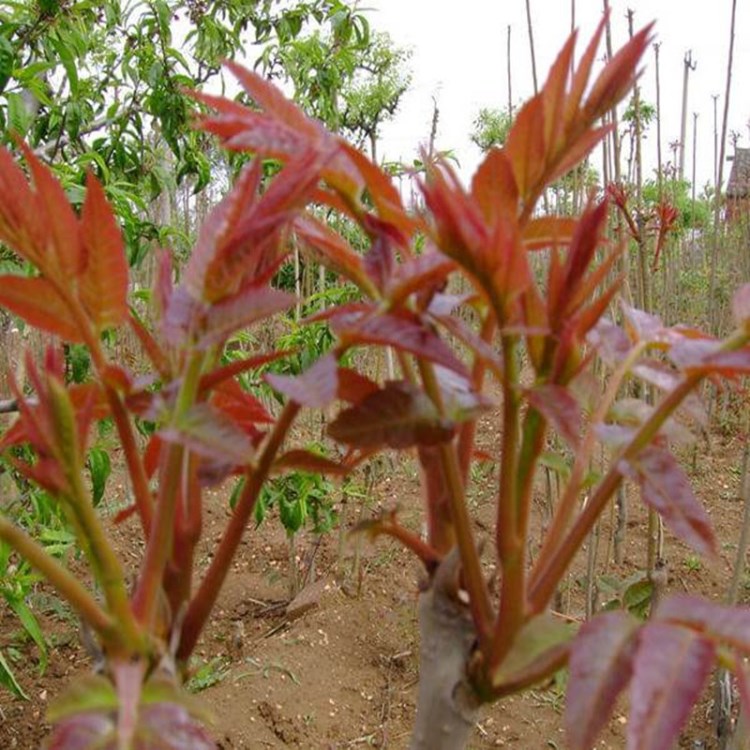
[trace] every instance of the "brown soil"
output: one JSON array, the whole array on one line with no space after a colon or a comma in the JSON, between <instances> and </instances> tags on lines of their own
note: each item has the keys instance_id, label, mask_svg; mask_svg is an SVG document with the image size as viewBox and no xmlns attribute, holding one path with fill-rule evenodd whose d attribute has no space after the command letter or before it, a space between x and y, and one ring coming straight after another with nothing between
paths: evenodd
<instances>
[{"instance_id":1,"label":"brown soil","mask_svg":"<svg viewBox=\"0 0 750 750\"><path fill-rule=\"evenodd\" d=\"M203 684L217 681L200 692L214 717L214 733L220 748L406 748L414 712L418 647L415 617L415 599L420 572L414 558L391 542L361 543L360 574L352 575L354 549L350 543L343 559L339 559L336 532L324 538L315 557L318 584L306 593L315 605L303 604L290 617L285 614L288 597L288 545L279 525L271 520L249 534L196 657L196 667L212 664L203 674ZM16 664L17 676L31 699L23 702L0 692L0 750L38 748L45 731L43 720L45 705L75 673L88 668L75 625L53 614L48 597L35 600L53 644L48 670L41 679L36 672L36 650L18 642L18 625L10 613L0 607L0 647L15 642L26 660ZM700 563L691 552L668 536L666 543L670 590L695 592L718 600L724 593L730 574L743 511L738 497L739 440L715 441L711 456L701 447L693 484L713 517L721 544L719 560ZM551 684L486 709L475 731L470 747L563 748L562 711L564 703L562 685ZM374 492L378 506L402 505L404 523L418 525L418 484L414 468L409 464L387 466ZM608 573L624 578L644 566L644 514L634 496L624 561L620 567L608 562ZM679 747L711 748L708 695L695 712ZM207 510L205 556L226 519L226 492L212 495ZM480 477L475 477L477 488L472 496L478 535L487 535L493 507ZM597 747L623 748L627 708L620 705ZM583 560L570 579L569 615L581 617ZM130 527L115 530L119 550L134 561L140 556ZM603 527L598 568L603 568L608 532ZM302 554L312 546L312 539L299 545Z\"/></svg>"}]
</instances>

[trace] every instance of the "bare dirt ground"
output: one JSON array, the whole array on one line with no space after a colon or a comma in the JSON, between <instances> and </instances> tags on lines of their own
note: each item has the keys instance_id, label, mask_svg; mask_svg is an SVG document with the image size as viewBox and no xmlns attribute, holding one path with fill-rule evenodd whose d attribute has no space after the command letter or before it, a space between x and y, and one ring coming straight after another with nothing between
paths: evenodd
<instances>
[{"instance_id":1,"label":"bare dirt ground","mask_svg":"<svg viewBox=\"0 0 750 750\"><path fill-rule=\"evenodd\" d=\"M340 558L336 531L326 536L315 554L316 581L305 593L314 606L287 615L289 548L281 526L271 518L258 529L250 531L199 650L193 686L208 705L214 720L214 733L220 748L319 748L325 750L374 747L398 750L407 747L415 706L418 649L415 602L420 570L414 558L391 542L362 543L359 574L352 574L353 546ZM700 446L693 485L713 518L722 547L717 561L700 561L686 548L667 535L668 590L696 593L719 600L724 594L731 572L742 515L739 490L740 439L716 437L710 451ZM81 648L75 624L54 612L54 599L40 595L36 601L53 645L46 675L38 677L34 647L18 643L18 626L10 613L0 608L0 647L14 642L25 658L14 666L30 701L15 700L6 692L0 693L0 750L38 748L45 731L44 706L72 675L87 668L87 657ZM555 682L487 709L475 730L470 748L563 748L563 685ZM401 504L404 523L418 525L418 481L413 466L408 462L389 466L375 488L372 509ZM609 545L600 542L598 569L623 579L644 567L645 516L633 492L624 560L621 566L603 560ZM679 747L712 749L709 694L695 711ZM220 530L227 514L227 492L216 492L207 505L205 556ZM480 476L472 496L478 535L486 535L494 509ZM599 748L624 748L626 705L623 701L600 739ZM584 560L570 576L569 616L582 617ZM127 525L116 530L117 546L125 558L135 562L141 554ZM300 559L314 542L310 538L300 545ZM608 536L605 520L601 539Z\"/></svg>"}]
</instances>

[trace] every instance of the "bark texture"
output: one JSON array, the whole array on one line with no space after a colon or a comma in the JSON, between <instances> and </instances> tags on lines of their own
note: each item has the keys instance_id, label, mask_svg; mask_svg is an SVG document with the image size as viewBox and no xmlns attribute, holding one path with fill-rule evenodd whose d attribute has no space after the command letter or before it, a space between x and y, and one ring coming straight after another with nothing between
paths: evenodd
<instances>
[{"instance_id":1,"label":"bark texture","mask_svg":"<svg viewBox=\"0 0 750 750\"><path fill-rule=\"evenodd\" d=\"M457 599L458 557L455 551L445 559L436 572L428 589L420 595L418 608L420 637L420 676L416 719L410 750L463 750L466 746L478 714L479 701L467 677L467 666L476 638L472 621L467 608Z\"/></svg>"}]
</instances>

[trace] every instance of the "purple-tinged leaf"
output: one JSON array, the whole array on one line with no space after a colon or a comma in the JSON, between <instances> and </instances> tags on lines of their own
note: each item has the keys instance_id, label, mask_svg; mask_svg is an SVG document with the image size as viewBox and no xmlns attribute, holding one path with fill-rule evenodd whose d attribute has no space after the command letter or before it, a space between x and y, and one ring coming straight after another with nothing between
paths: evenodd
<instances>
[{"instance_id":1,"label":"purple-tinged leaf","mask_svg":"<svg viewBox=\"0 0 750 750\"><path fill-rule=\"evenodd\" d=\"M432 361L462 374L467 374L466 367L453 353L449 346L440 339L438 335L422 322L418 316L405 310L382 314L365 319L351 327L342 328L339 319L334 319L331 324L333 329L339 336L344 345L361 344L378 344L392 346L401 351L405 351Z\"/></svg>"},{"instance_id":2,"label":"purple-tinged leaf","mask_svg":"<svg viewBox=\"0 0 750 750\"><path fill-rule=\"evenodd\" d=\"M485 341L479 336L461 319L448 314L443 315L438 313L429 315L443 327L471 350L475 356L479 359L501 380L504 367L501 357L495 348L490 343Z\"/></svg>"},{"instance_id":3,"label":"purple-tinged leaf","mask_svg":"<svg viewBox=\"0 0 750 750\"><path fill-rule=\"evenodd\" d=\"M682 336L678 332L675 336L669 352L669 357L677 367L683 370L702 367L707 359L719 352L720 342L712 338L704 337Z\"/></svg>"},{"instance_id":4,"label":"purple-tinged leaf","mask_svg":"<svg viewBox=\"0 0 750 750\"><path fill-rule=\"evenodd\" d=\"M630 717L628 725L627 750L662 750L673 746L713 667L715 648L710 641L687 629L658 622L648 624L642 628L637 652L634 660L630 694Z\"/></svg>"},{"instance_id":5,"label":"purple-tinged leaf","mask_svg":"<svg viewBox=\"0 0 750 750\"><path fill-rule=\"evenodd\" d=\"M220 343L237 331L272 315L285 310L292 306L295 300L294 296L266 285L253 285L243 289L236 294L211 306L206 315L198 335L198 348L205 348Z\"/></svg>"},{"instance_id":6,"label":"purple-tinged leaf","mask_svg":"<svg viewBox=\"0 0 750 750\"><path fill-rule=\"evenodd\" d=\"M621 461L619 467L623 475L639 484L644 501L658 512L673 533L702 554L713 555L716 550L716 540L708 514L696 498L688 479L674 457L669 451L652 445L642 450L631 462Z\"/></svg>"},{"instance_id":7,"label":"purple-tinged leaf","mask_svg":"<svg viewBox=\"0 0 750 750\"><path fill-rule=\"evenodd\" d=\"M604 362L611 366L616 366L628 355L632 347L632 343L623 330L607 318L601 318L587 336L588 343L596 349Z\"/></svg>"},{"instance_id":8,"label":"purple-tinged leaf","mask_svg":"<svg viewBox=\"0 0 750 750\"><path fill-rule=\"evenodd\" d=\"M116 728L116 713L81 713L62 720L56 724L42 746L43 750L116 750L117 744L115 732Z\"/></svg>"},{"instance_id":9,"label":"purple-tinged leaf","mask_svg":"<svg viewBox=\"0 0 750 750\"><path fill-rule=\"evenodd\" d=\"M615 402L611 407L607 417L614 422L626 426L633 426L638 427L649 419L656 408L639 399L633 398L624 398ZM659 434L665 436L671 441L682 443L691 443L694 437L687 427L669 417L659 429Z\"/></svg>"},{"instance_id":10,"label":"purple-tinged leaf","mask_svg":"<svg viewBox=\"0 0 750 750\"><path fill-rule=\"evenodd\" d=\"M737 378L750 374L750 345L734 351L722 351L708 356L700 363L685 368L688 374L718 375L727 378Z\"/></svg>"},{"instance_id":11,"label":"purple-tinged leaf","mask_svg":"<svg viewBox=\"0 0 750 750\"><path fill-rule=\"evenodd\" d=\"M174 347L179 347L184 345L195 330L200 319L205 314L206 306L193 296L183 284L174 289L169 298L168 304L164 314L161 318L161 335L166 342Z\"/></svg>"},{"instance_id":12,"label":"purple-tinged leaf","mask_svg":"<svg viewBox=\"0 0 750 750\"><path fill-rule=\"evenodd\" d=\"M635 635L638 629L638 622L623 610L599 615L584 624L571 646L569 661L569 679L565 715L565 724L568 742L573 750L586 750L594 745L597 736L607 722L612 711L617 697L630 680L636 647Z\"/></svg>"},{"instance_id":13,"label":"purple-tinged leaf","mask_svg":"<svg viewBox=\"0 0 750 750\"><path fill-rule=\"evenodd\" d=\"M421 391L406 381L390 381L381 389L369 395L353 406L341 412L329 426L328 433L337 441L359 448L368 448L386 445L393 448L405 448L417 445L432 445L450 440L454 434L454 425L441 418L431 400Z\"/></svg>"},{"instance_id":14,"label":"purple-tinged leaf","mask_svg":"<svg viewBox=\"0 0 750 750\"><path fill-rule=\"evenodd\" d=\"M572 448L576 449L580 442L582 425L581 412L578 402L568 389L562 386L550 383L532 387L525 392L526 397L532 407L536 409L554 428Z\"/></svg>"},{"instance_id":15,"label":"purple-tinged leaf","mask_svg":"<svg viewBox=\"0 0 750 750\"><path fill-rule=\"evenodd\" d=\"M252 456L252 444L245 432L218 409L206 403L198 403L189 409L176 425L163 428L157 434L166 442L181 443L199 455L225 465L246 465Z\"/></svg>"},{"instance_id":16,"label":"purple-tinged leaf","mask_svg":"<svg viewBox=\"0 0 750 750\"><path fill-rule=\"evenodd\" d=\"M301 375L292 377L270 373L265 374L265 380L276 390L298 404L311 408L323 408L336 399L338 387L338 371L336 356L329 354L320 359Z\"/></svg>"},{"instance_id":17,"label":"purple-tinged leaf","mask_svg":"<svg viewBox=\"0 0 750 750\"><path fill-rule=\"evenodd\" d=\"M750 283L745 283L734 293L732 301L732 310L734 319L737 324L746 326L750 325Z\"/></svg>"},{"instance_id":18,"label":"purple-tinged leaf","mask_svg":"<svg viewBox=\"0 0 750 750\"><path fill-rule=\"evenodd\" d=\"M470 379L453 371L438 365L435 369L436 378L440 389L445 415L454 422L459 423L476 419L489 409L497 405L494 401L475 389L472 385Z\"/></svg>"},{"instance_id":19,"label":"purple-tinged leaf","mask_svg":"<svg viewBox=\"0 0 750 750\"><path fill-rule=\"evenodd\" d=\"M656 620L674 622L700 631L711 637L726 643L750 656L750 610L746 607L732 607L719 605L705 599L678 593L665 599L659 605L655 614Z\"/></svg>"},{"instance_id":20,"label":"purple-tinged leaf","mask_svg":"<svg viewBox=\"0 0 750 750\"><path fill-rule=\"evenodd\" d=\"M670 391L678 384L681 379L679 373L662 362L650 359L644 359L636 363L631 370L632 374L662 390L666 391Z\"/></svg>"},{"instance_id":21,"label":"purple-tinged leaf","mask_svg":"<svg viewBox=\"0 0 750 750\"><path fill-rule=\"evenodd\" d=\"M305 325L312 323L330 320L335 320L339 326L344 327L351 326L368 314L374 313L377 308L372 303L352 302L327 308L304 318L302 322Z\"/></svg>"},{"instance_id":22,"label":"purple-tinged leaf","mask_svg":"<svg viewBox=\"0 0 750 750\"><path fill-rule=\"evenodd\" d=\"M624 316L625 327L633 341L638 342L644 341L649 343L666 341L668 335L663 323L659 317L622 303L622 308Z\"/></svg>"}]
</instances>

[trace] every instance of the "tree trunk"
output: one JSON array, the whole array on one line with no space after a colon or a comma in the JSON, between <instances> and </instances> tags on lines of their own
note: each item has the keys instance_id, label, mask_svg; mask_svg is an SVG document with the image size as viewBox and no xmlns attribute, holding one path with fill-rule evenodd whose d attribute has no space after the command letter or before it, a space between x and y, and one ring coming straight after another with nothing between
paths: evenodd
<instances>
[{"instance_id":1,"label":"tree trunk","mask_svg":"<svg viewBox=\"0 0 750 750\"><path fill-rule=\"evenodd\" d=\"M436 572L427 590L420 594L418 609L419 613L420 648L419 683L416 720L409 750L462 750L466 747L478 715L479 701L468 679L467 666L477 638L468 609L455 597L458 574L458 557L455 551L445 559Z\"/></svg>"}]
</instances>

